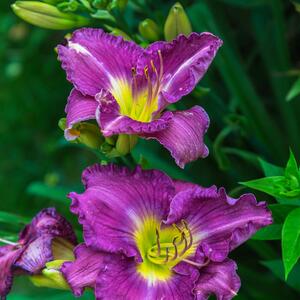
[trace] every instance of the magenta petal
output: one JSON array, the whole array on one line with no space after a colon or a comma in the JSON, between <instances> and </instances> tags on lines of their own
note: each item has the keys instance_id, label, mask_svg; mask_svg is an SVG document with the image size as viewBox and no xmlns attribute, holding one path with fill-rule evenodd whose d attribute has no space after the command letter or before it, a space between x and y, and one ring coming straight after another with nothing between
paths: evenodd
<instances>
[{"instance_id":1,"label":"magenta petal","mask_svg":"<svg viewBox=\"0 0 300 300\"><path fill-rule=\"evenodd\" d=\"M173 183L175 187L175 192L176 194L182 191L193 188L198 187L198 185L194 183L189 182L180 180L173 180Z\"/></svg>"},{"instance_id":2,"label":"magenta petal","mask_svg":"<svg viewBox=\"0 0 300 300\"><path fill-rule=\"evenodd\" d=\"M99 273L96 284L96 299L109 300L126 299L126 300L149 299L186 300L193 300L194 298L193 290L199 274L197 270L189 268L189 270L185 275L174 273L167 281L158 281L148 280L142 277L137 271L137 265L134 260L127 258L119 258L115 256L110 256L106 261L102 271Z\"/></svg>"},{"instance_id":3,"label":"magenta petal","mask_svg":"<svg viewBox=\"0 0 300 300\"><path fill-rule=\"evenodd\" d=\"M0 298L4 300L6 296L9 292L11 288L13 280L13 266L18 257L21 255L22 251L23 250L14 246L9 245L7 246L1 246L0 249Z\"/></svg>"},{"instance_id":4,"label":"magenta petal","mask_svg":"<svg viewBox=\"0 0 300 300\"><path fill-rule=\"evenodd\" d=\"M230 300L236 296L241 284L238 276L236 272L237 267L235 262L231 260L227 259L221 263L211 263L206 267L200 270L200 275L195 291L197 296L197 300L207 300L211 294L216 295L217 299Z\"/></svg>"},{"instance_id":5,"label":"magenta petal","mask_svg":"<svg viewBox=\"0 0 300 300\"><path fill-rule=\"evenodd\" d=\"M198 187L185 190L179 193L173 198L170 208L170 212L166 223L171 224L179 221L185 219L191 227L195 239L199 240L199 247L204 255L213 261L221 262L227 257L229 252L244 242L259 229L272 223L272 219L271 214L266 207L266 202L257 203L254 195L250 194L243 195L238 199L229 198L226 194L224 189L217 190L216 187L204 188Z\"/></svg>"},{"instance_id":6,"label":"magenta petal","mask_svg":"<svg viewBox=\"0 0 300 300\"><path fill-rule=\"evenodd\" d=\"M77 240L74 232L70 223L63 217L57 213L55 208L48 208L41 211L33 218L31 223L27 225L21 233L20 236L19 242L24 245L25 244L40 236L46 235L48 234L54 237L61 237L66 239L70 241L71 243L76 244Z\"/></svg>"},{"instance_id":7,"label":"magenta petal","mask_svg":"<svg viewBox=\"0 0 300 300\"><path fill-rule=\"evenodd\" d=\"M65 136L67 140L75 140L78 136L72 134L70 131L73 125L79 122L96 118L96 110L98 106L98 102L92 97L82 95L80 92L75 89L73 89L69 95L68 102L66 106L65 111L67 115L66 120L66 125Z\"/></svg>"},{"instance_id":8,"label":"magenta petal","mask_svg":"<svg viewBox=\"0 0 300 300\"><path fill-rule=\"evenodd\" d=\"M83 181L87 189L83 194L72 193L68 196L72 199L71 211L79 216L79 222L83 225L84 239L87 246L101 251L116 252L121 252L128 256L135 256L139 259L139 253L136 246L133 234L141 224L144 218L150 217L154 217L160 220L166 218L168 212L170 201L174 194L174 189L171 181L164 173L157 171L142 171L139 167L134 171L111 165L106 166L94 165L83 172Z\"/></svg>"},{"instance_id":9,"label":"magenta petal","mask_svg":"<svg viewBox=\"0 0 300 300\"><path fill-rule=\"evenodd\" d=\"M206 72L216 54L218 48L222 45L222 41L217 37L210 33L192 33L187 37L183 35L179 35L176 39L171 42L156 42L151 45L145 50L145 54L138 60L138 69L142 71L146 64L151 71L150 61L153 60L156 67L160 72L160 65L158 51L161 51L163 66L162 91L163 96L168 102L172 103L178 101L181 97L190 93Z\"/></svg>"},{"instance_id":10,"label":"magenta petal","mask_svg":"<svg viewBox=\"0 0 300 300\"><path fill-rule=\"evenodd\" d=\"M204 136L209 126L209 118L205 111L200 106L195 106L187 111L177 111L173 112L173 117L169 124L169 126L164 130L149 134L145 134L144 137L148 139L157 139L162 145L168 149L178 165L182 168L184 167L186 163L196 160L200 157L205 158L208 154L208 149L204 143Z\"/></svg>"},{"instance_id":11,"label":"magenta petal","mask_svg":"<svg viewBox=\"0 0 300 300\"><path fill-rule=\"evenodd\" d=\"M129 117L120 114L120 109L118 104L114 98L110 97L109 99L99 99L100 104L99 108L97 112L97 119L98 123L102 130L103 136L109 136L119 134L148 134L162 130L166 128L169 124L172 118L172 112L165 112L160 118L147 123L134 120Z\"/></svg>"},{"instance_id":12,"label":"magenta petal","mask_svg":"<svg viewBox=\"0 0 300 300\"><path fill-rule=\"evenodd\" d=\"M61 60L62 66L66 71L68 80L74 84L75 88L85 95L95 96L102 88L110 90L112 83L115 79L130 79L132 75L131 68L135 66L138 57L143 53L143 49L134 43L129 41L124 41L121 37L117 37L106 33L100 29L84 28L75 31L68 42L67 46L59 45L58 50L59 59Z\"/></svg>"},{"instance_id":13,"label":"magenta petal","mask_svg":"<svg viewBox=\"0 0 300 300\"><path fill-rule=\"evenodd\" d=\"M103 267L103 255L101 252L97 252L88 247L84 244L80 244L80 245L76 247L74 252L75 256L75 262L67 262L62 265L61 271L66 279L72 290L75 296L81 296L83 292L86 287L94 288L95 286L97 276L100 271Z\"/></svg>"},{"instance_id":14,"label":"magenta petal","mask_svg":"<svg viewBox=\"0 0 300 300\"><path fill-rule=\"evenodd\" d=\"M28 272L33 274L39 272L43 268L44 268L46 263L53 260L52 249L52 241L54 237L48 233L37 238L32 241L26 246L24 246L24 250L22 254L15 263L14 265Z\"/></svg>"}]
</instances>

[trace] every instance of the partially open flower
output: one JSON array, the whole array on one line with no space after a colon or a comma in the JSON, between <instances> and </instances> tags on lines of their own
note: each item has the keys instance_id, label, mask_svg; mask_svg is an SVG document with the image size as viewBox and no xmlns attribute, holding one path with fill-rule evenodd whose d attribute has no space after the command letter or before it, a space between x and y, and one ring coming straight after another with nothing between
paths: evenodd
<instances>
[{"instance_id":1,"label":"partially open flower","mask_svg":"<svg viewBox=\"0 0 300 300\"><path fill-rule=\"evenodd\" d=\"M235 263L227 258L230 251L245 241L260 228L273 222L264 202L257 203L253 194L246 194L237 199L229 198L222 188L218 190L215 186L205 188L189 183L174 181L160 171L143 171L139 168L132 172L125 168L95 165L83 172L83 180L86 190L83 194L70 193L72 201L71 211L79 216L79 221L83 226L85 244L78 246L75 251L76 261L63 264L62 271L76 296L81 295L85 287L94 287L96 299L166 299L170 300L187 299L207 299L213 292L220 299L230 300L236 294L240 286Z\"/></svg>"},{"instance_id":2,"label":"partially open flower","mask_svg":"<svg viewBox=\"0 0 300 300\"><path fill-rule=\"evenodd\" d=\"M57 46L59 58L67 74L67 79L73 83L74 87L69 97L66 109L67 118L66 137L71 140L73 124L90 119L96 119L102 132L105 137L122 134L139 136L146 139L156 139L169 150L179 166L183 167L186 163L208 155L208 150L203 141L203 137L209 125L209 119L205 111L199 105L185 111L164 111L168 105L176 102L191 92L205 73L222 43L219 38L210 33L193 33L186 37L181 35L171 42L157 42L144 49L132 42L110 35L99 29L86 28L75 31L65 46L61 45Z\"/></svg>"},{"instance_id":3,"label":"partially open flower","mask_svg":"<svg viewBox=\"0 0 300 300\"><path fill-rule=\"evenodd\" d=\"M58 259L63 260L69 260L73 258L73 249L77 242L76 238L71 226L63 217L58 214L54 208L49 208L41 211L37 216L33 218L32 222L25 227L20 234L18 242L14 243L9 242L8 245L0 247L0 295L3 299L11 289L13 278L15 272L21 273L36 274L40 272L45 266L47 262Z\"/></svg>"}]
</instances>

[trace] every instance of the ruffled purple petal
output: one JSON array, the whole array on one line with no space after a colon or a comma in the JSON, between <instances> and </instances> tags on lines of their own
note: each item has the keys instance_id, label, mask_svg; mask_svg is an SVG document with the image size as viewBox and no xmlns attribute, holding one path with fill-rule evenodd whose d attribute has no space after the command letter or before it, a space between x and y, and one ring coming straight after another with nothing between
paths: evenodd
<instances>
[{"instance_id":1,"label":"ruffled purple petal","mask_svg":"<svg viewBox=\"0 0 300 300\"><path fill-rule=\"evenodd\" d=\"M182 191L193 188L198 187L198 185L194 183L189 182L180 180L174 180L173 178L173 183L175 187L175 192L176 194Z\"/></svg>"},{"instance_id":2,"label":"ruffled purple petal","mask_svg":"<svg viewBox=\"0 0 300 300\"><path fill-rule=\"evenodd\" d=\"M52 241L54 237L48 234L45 234L33 240L27 245L23 246L24 250L22 254L16 261L14 265L32 274L38 273L42 269L44 268L46 263L53 260L52 247Z\"/></svg>"},{"instance_id":3,"label":"ruffled purple petal","mask_svg":"<svg viewBox=\"0 0 300 300\"><path fill-rule=\"evenodd\" d=\"M28 224L20 234L19 243L25 245L28 243L41 236L48 235L55 237L60 237L65 239L69 241L74 244L77 244L77 239L70 223L63 217L57 213L55 208L45 208L35 216L30 224Z\"/></svg>"},{"instance_id":4,"label":"ruffled purple petal","mask_svg":"<svg viewBox=\"0 0 300 300\"><path fill-rule=\"evenodd\" d=\"M216 295L217 299L230 300L236 296L241 284L238 276L236 273L237 267L235 262L228 259L221 263L211 263L206 267L200 270L200 275L195 291L198 300L207 300L211 294Z\"/></svg>"},{"instance_id":5,"label":"ruffled purple petal","mask_svg":"<svg viewBox=\"0 0 300 300\"><path fill-rule=\"evenodd\" d=\"M11 245L7 245L9 246L4 246L0 247L0 298L4 300L6 296L9 292L11 288L13 280L13 266L18 257L22 254L22 249L16 247Z\"/></svg>"},{"instance_id":6,"label":"ruffled purple petal","mask_svg":"<svg viewBox=\"0 0 300 300\"><path fill-rule=\"evenodd\" d=\"M109 300L126 299L126 300L149 299L188 300L192 300L195 296L193 292L199 274L197 269L188 267L181 275L173 272L170 278L164 281L144 278L137 271L137 265L134 260L127 258L120 258L113 256L107 259L102 271L99 274L97 278L95 293L96 293L96 299Z\"/></svg>"},{"instance_id":7,"label":"ruffled purple petal","mask_svg":"<svg viewBox=\"0 0 300 300\"><path fill-rule=\"evenodd\" d=\"M88 247L84 244L81 244L75 248L75 261L71 262L67 262L63 264L61 270L66 280L70 286L75 296L81 296L84 291L86 287L94 288L95 286L97 276L100 271L103 267L103 253L95 251Z\"/></svg>"},{"instance_id":8,"label":"ruffled purple petal","mask_svg":"<svg viewBox=\"0 0 300 300\"><path fill-rule=\"evenodd\" d=\"M170 212L166 222L168 224L172 224L185 219L192 229L194 240L198 240L200 249L207 257L213 261L221 262L227 257L229 252L244 242L259 229L272 223L271 213L267 208L265 202L257 203L254 195L250 194L243 195L238 199L234 199L227 196L225 191L222 187L219 192L215 186L208 188L197 187L185 190L177 194L173 199L170 206Z\"/></svg>"},{"instance_id":9,"label":"ruffled purple petal","mask_svg":"<svg viewBox=\"0 0 300 300\"><path fill-rule=\"evenodd\" d=\"M209 126L209 118L205 111L200 106L195 106L187 111L179 111L173 112L173 117L167 128L163 130L149 134L142 135L148 139L157 139L164 147L168 149L178 165L182 168L184 168L185 164L195 160L200 157L205 158L208 154L208 149L204 143L204 136Z\"/></svg>"},{"instance_id":10,"label":"ruffled purple petal","mask_svg":"<svg viewBox=\"0 0 300 300\"><path fill-rule=\"evenodd\" d=\"M142 225L143 219L153 217L159 220L166 218L169 208L170 202L174 194L174 188L169 177L159 171L143 171L138 167L135 171L131 171L126 168L121 168L111 165L105 166L95 165L83 171L83 181L87 189L83 194L72 193L68 196L72 199L71 211L79 216L79 222L83 225L84 239L87 246L101 251L116 252L121 252L128 256L135 256L138 260L140 257L134 239L134 232Z\"/></svg>"},{"instance_id":11,"label":"ruffled purple petal","mask_svg":"<svg viewBox=\"0 0 300 300\"><path fill-rule=\"evenodd\" d=\"M75 89L73 89L70 94L67 105L66 106L65 111L67 115L66 119L66 123L65 136L67 140L73 140L79 137L75 134L69 129L72 129L73 125L79 122L96 118L96 110L98 106L98 102L94 98L89 96L85 96Z\"/></svg>"},{"instance_id":12,"label":"ruffled purple petal","mask_svg":"<svg viewBox=\"0 0 300 300\"><path fill-rule=\"evenodd\" d=\"M59 45L58 50L59 58L67 74L67 79L73 83L76 89L85 95L95 96L102 88L110 90L113 84L116 79L122 79L126 81L131 80L132 76L131 70L136 64L138 57L143 53L143 49L139 46L132 42L123 40L123 38L108 34L100 29L84 28L75 31L68 42L67 46Z\"/></svg>"},{"instance_id":13,"label":"ruffled purple petal","mask_svg":"<svg viewBox=\"0 0 300 300\"><path fill-rule=\"evenodd\" d=\"M165 112L160 118L147 123L134 120L129 117L120 114L120 109L119 105L113 97L108 98L97 98L100 103L99 107L97 111L97 120L100 127L104 136L108 136L120 134L148 134L166 129L172 119L172 112Z\"/></svg>"},{"instance_id":14,"label":"ruffled purple petal","mask_svg":"<svg viewBox=\"0 0 300 300\"><path fill-rule=\"evenodd\" d=\"M178 101L181 97L190 93L206 72L216 54L218 48L222 45L222 41L217 37L210 33L191 33L188 37L181 35L171 42L156 42L151 45L145 50L145 54L141 56L138 62L138 69L141 73L146 65L151 71L151 60L153 61L159 73L161 69L161 65L158 53L159 50L162 56L163 68L162 88L161 92L165 100L170 103Z\"/></svg>"}]
</instances>

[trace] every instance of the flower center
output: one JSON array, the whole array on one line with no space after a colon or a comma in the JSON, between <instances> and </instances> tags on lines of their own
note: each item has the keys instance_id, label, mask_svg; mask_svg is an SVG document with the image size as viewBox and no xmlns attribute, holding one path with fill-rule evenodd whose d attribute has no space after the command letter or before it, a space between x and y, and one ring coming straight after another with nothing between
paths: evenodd
<instances>
[{"instance_id":1,"label":"flower center","mask_svg":"<svg viewBox=\"0 0 300 300\"><path fill-rule=\"evenodd\" d=\"M160 233L159 229L156 229L156 244L150 248L147 252L147 257L152 263L162 265L166 265L173 266L175 265L186 257L186 255L189 251L193 245L193 239L191 231L188 226L187 222L182 219L182 227L180 227L175 224L173 226L178 230L178 234L172 237L172 243L168 242L161 243L160 238Z\"/></svg>"},{"instance_id":2,"label":"flower center","mask_svg":"<svg viewBox=\"0 0 300 300\"><path fill-rule=\"evenodd\" d=\"M161 229L161 223L154 218L150 218L145 220L139 229L135 234L135 238L137 246L142 256L143 262L137 265L137 271L145 278L151 282L167 280L172 274L172 268L182 261L189 262L188 257L194 254L196 249L196 245L193 239L192 233L187 222L183 219L179 224L175 224Z\"/></svg>"},{"instance_id":3,"label":"flower center","mask_svg":"<svg viewBox=\"0 0 300 300\"><path fill-rule=\"evenodd\" d=\"M159 73L152 59L150 62L151 74L149 74L149 67L145 66L143 70L143 74L137 74L136 68L131 68L132 75L131 82L121 79L119 79L112 81L112 86L111 93L119 104L122 115L126 115L135 120L143 122L150 122L152 119L152 115L158 108L158 97L160 90L163 73L163 61L161 52L159 49L157 53L159 60L159 66L160 64Z\"/></svg>"}]
</instances>

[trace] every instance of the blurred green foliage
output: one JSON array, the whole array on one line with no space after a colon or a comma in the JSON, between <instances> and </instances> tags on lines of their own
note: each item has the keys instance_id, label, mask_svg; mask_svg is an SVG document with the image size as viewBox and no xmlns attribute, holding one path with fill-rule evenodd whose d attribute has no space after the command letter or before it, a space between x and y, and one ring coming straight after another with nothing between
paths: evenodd
<instances>
[{"instance_id":1,"label":"blurred green foliage","mask_svg":"<svg viewBox=\"0 0 300 300\"><path fill-rule=\"evenodd\" d=\"M167 152L158 143L140 140L134 149L133 158L145 167L162 169L173 177L193 181L205 186L213 185L225 186L232 196L237 196L247 188L237 183L264 176L282 176L282 170L275 165L283 165L288 159L290 146L299 160L300 152L300 106L298 89L299 61L300 16L291 2L276 0L186 0L181 2L190 20L194 31L210 31L223 38L224 44L212 66L198 88L182 102L176 104L176 109L184 109L200 103L211 117L211 125L206 139L211 153L208 158L188 165L185 170L179 169ZM12 13L10 6L14 1L0 1L0 158L0 187L2 198L0 202L0 235L13 241L22 225L43 207L54 206L72 222L76 228L80 229L75 218L68 212L69 200L64 196L69 190L81 191L80 175L83 169L103 157L79 144L65 142L57 123L64 115L63 111L71 86L67 81L58 61L54 49L57 44L63 42L66 31L50 31L34 27L23 22ZM258 192L256 198L270 202L275 224L259 233L245 245L234 251L232 256L237 260L243 287L236 299L241 300L250 299L300 299L300 267L298 262L285 283L281 249L278 241L284 220L296 210L289 203L277 204L273 198ZM103 27L117 34L120 30L145 46L152 40L154 34L162 39L165 21L174 1L130 0L124 11L118 11L111 5L108 13L99 1L92 1L94 19L92 26ZM18 278L8 299L74 299L70 293L34 288L27 279ZM73 11L80 8L74 5L75 1L63 1L49 0L48 3L60 3L63 11ZM93 299L92 293L87 293L83 299ZM87 10L89 1L80 1ZM132 164L126 156L122 162ZM297 242L293 250L299 251ZM151 18L152 27L148 29L149 23Z\"/></svg>"}]
</instances>

